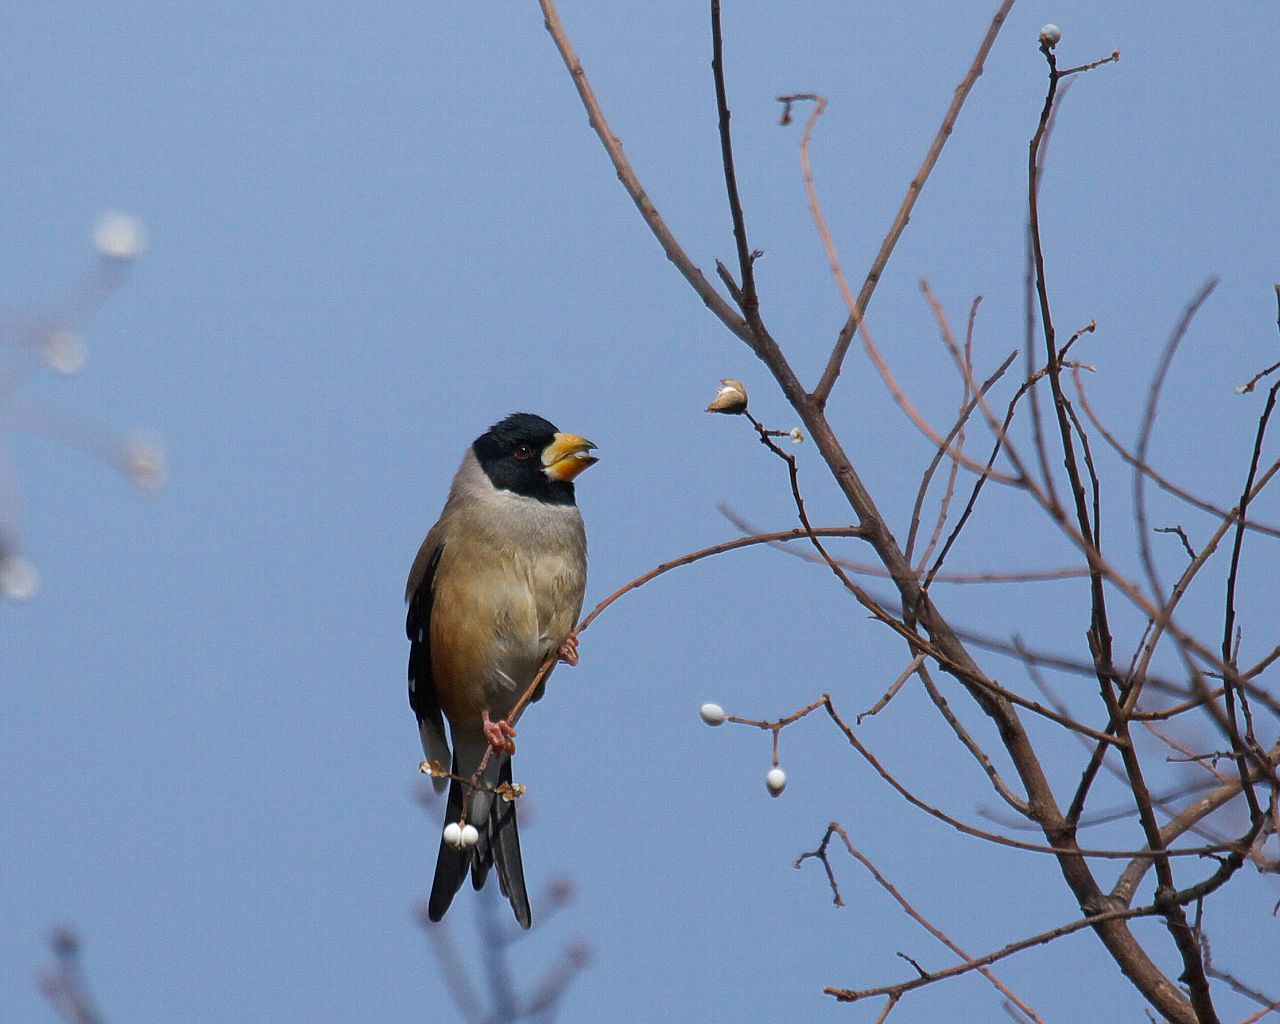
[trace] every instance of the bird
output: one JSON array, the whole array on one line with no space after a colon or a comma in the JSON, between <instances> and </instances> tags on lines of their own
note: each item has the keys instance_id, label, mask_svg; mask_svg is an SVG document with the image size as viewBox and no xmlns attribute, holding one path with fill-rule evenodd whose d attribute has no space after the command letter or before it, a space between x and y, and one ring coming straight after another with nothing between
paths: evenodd
<instances>
[{"instance_id":1,"label":"bird","mask_svg":"<svg viewBox=\"0 0 1280 1024\"><path fill-rule=\"evenodd\" d=\"M576 502L574 479L597 460L595 444L578 435L561 432L549 420L531 413L513 413L490 427L466 451L438 521L429 530L413 563L406 585L409 699L427 760L450 766L450 778L432 775L436 791L449 790L445 819L428 906L429 920L441 921L470 870L473 888L481 890L492 868L521 928L531 927L531 911L523 872L514 801L491 791L511 782L515 730L508 718L545 661L553 657L575 666L578 661L575 627L585 594L587 559L585 527ZM467 788L487 752L489 757L480 786L474 788L462 823ZM447 834L452 823L474 826L473 846ZM532 699L541 698L545 679Z\"/></svg>"}]
</instances>

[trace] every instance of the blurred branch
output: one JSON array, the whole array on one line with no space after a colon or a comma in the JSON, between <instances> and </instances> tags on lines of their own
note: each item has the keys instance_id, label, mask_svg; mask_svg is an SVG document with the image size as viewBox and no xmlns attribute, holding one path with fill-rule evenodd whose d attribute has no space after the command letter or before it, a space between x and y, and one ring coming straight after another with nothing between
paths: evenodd
<instances>
[{"instance_id":1,"label":"blurred branch","mask_svg":"<svg viewBox=\"0 0 1280 1024\"><path fill-rule=\"evenodd\" d=\"M139 222L124 214L108 214L99 220L95 233L96 260L63 300L50 309L32 316L0 318L0 596L22 601L33 596L40 585L37 569L24 553L19 486L5 435L13 431L39 435L73 447L128 477L139 491L152 494L164 484L164 456L159 446L86 423L80 419L20 399L21 390L38 374L47 370L64 377L79 373L88 355L81 333L87 320L124 281L146 242Z\"/></svg>"},{"instance_id":2,"label":"blurred branch","mask_svg":"<svg viewBox=\"0 0 1280 1024\"><path fill-rule=\"evenodd\" d=\"M1078 578L1088 575L1088 569L1076 566L1059 566L1040 569L939 572L931 578L932 583L961 585L1051 582ZM741 540L745 543L764 543L791 556L816 564L825 564L825 560L815 553L798 549L786 542L807 538L807 533L802 528L766 534L760 531L731 508L723 503L719 507L720 513L745 535ZM856 562L846 558L834 558L838 565L855 574L887 579L892 579L891 573L882 566L864 562ZM821 537L863 536L856 527L814 527L814 533ZM908 576L914 580L917 575L914 570Z\"/></svg>"},{"instance_id":3,"label":"blurred branch","mask_svg":"<svg viewBox=\"0 0 1280 1024\"><path fill-rule=\"evenodd\" d=\"M68 929L57 929L49 942L55 958L54 965L40 976L41 990L52 1007L67 1024L103 1024L83 972L80 960L80 945L77 935Z\"/></svg>"},{"instance_id":4,"label":"blurred branch","mask_svg":"<svg viewBox=\"0 0 1280 1024\"><path fill-rule=\"evenodd\" d=\"M1162 354L1150 384L1135 453L1136 465L1149 465L1149 447L1157 416L1158 401L1172 362L1197 313L1216 288L1219 279L1211 278L1201 288L1185 309ZM1151 551L1146 511L1146 484L1147 475L1135 469L1133 476L1134 505L1140 553L1153 598L1161 600L1165 592Z\"/></svg>"},{"instance_id":5,"label":"blurred branch","mask_svg":"<svg viewBox=\"0 0 1280 1024\"><path fill-rule=\"evenodd\" d=\"M907 417L935 448L943 449L948 457L975 473L983 473L1003 483L1019 483L1017 479L981 466L944 440L912 402L900 385L862 318L843 272L834 241L827 227L814 180L809 154L813 130L826 107L826 98L816 94L798 94L779 98L788 105L801 101L812 101L814 105L803 131L800 146L801 170L811 217L818 232L842 298L850 312L850 317L857 320L857 329L867 354L893 399ZM811 395L805 398L814 403L815 411L822 408ZM1006 368L1017 354L1005 361ZM801 411L793 398L792 405ZM1003 369L996 373L997 379Z\"/></svg>"},{"instance_id":6,"label":"blurred branch","mask_svg":"<svg viewBox=\"0 0 1280 1024\"><path fill-rule=\"evenodd\" d=\"M478 958L466 955L457 945L448 921L431 922L424 902L416 917L438 963L448 994L467 1024L516 1024L520 1022L552 1022L569 987L586 966L590 957L589 947L580 942L570 943L525 996L516 987L517 972L512 962L511 951L573 901L573 886L563 879L550 884L542 902L547 909L532 932L512 926L510 921L494 912L499 900L488 889L475 904L481 952ZM422 804L434 814L437 795L425 788L421 795ZM477 984L472 972L483 972L482 984Z\"/></svg>"}]
</instances>

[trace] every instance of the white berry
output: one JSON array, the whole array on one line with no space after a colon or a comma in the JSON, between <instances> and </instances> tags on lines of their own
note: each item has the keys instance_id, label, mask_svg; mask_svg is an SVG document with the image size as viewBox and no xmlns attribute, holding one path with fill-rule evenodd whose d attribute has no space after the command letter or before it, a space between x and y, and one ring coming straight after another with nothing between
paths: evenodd
<instances>
[{"instance_id":1,"label":"white berry","mask_svg":"<svg viewBox=\"0 0 1280 1024\"><path fill-rule=\"evenodd\" d=\"M774 767L766 775L766 785L772 797L779 797L787 785L787 777L784 771L778 767Z\"/></svg>"},{"instance_id":2,"label":"white berry","mask_svg":"<svg viewBox=\"0 0 1280 1024\"><path fill-rule=\"evenodd\" d=\"M462 848L471 848L477 844L479 837L479 833L476 827L469 823L461 827L460 842Z\"/></svg>"},{"instance_id":3,"label":"white berry","mask_svg":"<svg viewBox=\"0 0 1280 1024\"><path fill-rule=\"evenodd\" d=\"M714 703L705 703L700 707L699 712L702 719L707 725L715 727L723 724L726 720L726 715L722 707Z\"/></svg>"},{"instance_id":4,"label":"white berry","mask_svg":"<svg viewBox=\"0 0 1280 1024\"><path fill-rule=\"evenodd\" d=\"M1061 30L1056 24L1045 24L1040 31L1039 39L1041 43L1052 48L1061 40Z\"/></svg>"},{"instance_id":5,"label":"white berry","mask_svg":"<svg viewBox=\"0 0 1280 1024\"><path fill-rule=\"evenodd\" d=\"M456 822L451 821L444 827L443 834L444 843L457 849L463 849L463 827Z\"/></svg>"}]
</instances>

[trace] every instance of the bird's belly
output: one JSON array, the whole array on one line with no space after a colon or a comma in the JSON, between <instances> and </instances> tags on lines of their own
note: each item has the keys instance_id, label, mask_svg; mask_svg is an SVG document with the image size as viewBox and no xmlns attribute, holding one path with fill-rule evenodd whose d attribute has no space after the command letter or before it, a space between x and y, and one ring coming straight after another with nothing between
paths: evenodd
<instances>
[{"instance_id":1,"label":"bird's belly","mask_svg":"<svg viewBox=\"0 0 1280 1024\"><path fill-rule=\"evenodd\" d=\"M437 590L432 619L432 656L439 702L454 728L477 729L486 710L491 720L505 719L532 682L544 660L558 649L573 627L582 601L583 577L582 556L562 551L545 537L538 542L498 560L464 557L459 545L445 549L444 559L457 556L469 571L445 574L447 582ZM478 564L485 564L484 572L475 571Z\"/></svg>"},{"instance_id":2,"label":"bird's belly","mask_svg":"<svg viewBox=\"0 0 1280 1024\"><path fill-rule=\"evenodd\" d=\"M498 654L482 681L484 706L489 710L492 719L506 719L514 706L532 682L543 660L540 646L533 643L505 642L500 638L497 644Z\"/></svg>"}]
</instances>

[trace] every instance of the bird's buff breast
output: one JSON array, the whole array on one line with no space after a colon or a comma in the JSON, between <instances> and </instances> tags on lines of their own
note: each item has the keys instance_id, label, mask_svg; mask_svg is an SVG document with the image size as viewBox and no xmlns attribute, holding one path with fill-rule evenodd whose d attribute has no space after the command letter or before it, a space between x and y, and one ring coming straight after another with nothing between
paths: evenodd
<instances>
[{"instance_id":1,"label":"bird's buff breast","mask_svg":"<svg viewBox=\"0 0 1280 1024\"><path fill-rule=\"evenodd\" d=\"M431 625L433 669L443 710L455 728L478 729L484 708L494 718L505 717L530 684L544 660L559 648L574 626L581 605L585 581L585 550L578 536L565 536L557 529L532 538L451 536L443 551ZM456 559L456 566L445 566L444 560Z\"/></svg>"}]
</instances>

